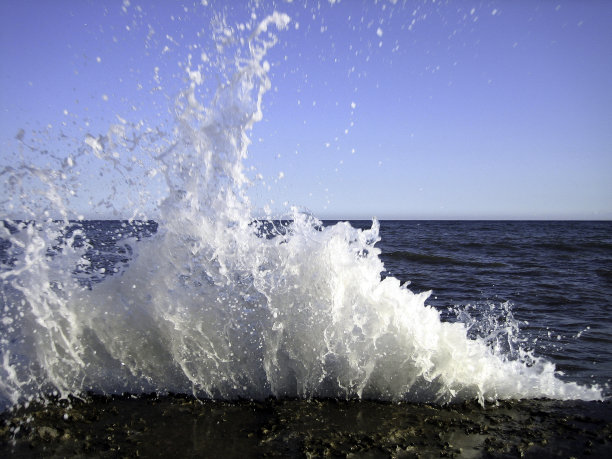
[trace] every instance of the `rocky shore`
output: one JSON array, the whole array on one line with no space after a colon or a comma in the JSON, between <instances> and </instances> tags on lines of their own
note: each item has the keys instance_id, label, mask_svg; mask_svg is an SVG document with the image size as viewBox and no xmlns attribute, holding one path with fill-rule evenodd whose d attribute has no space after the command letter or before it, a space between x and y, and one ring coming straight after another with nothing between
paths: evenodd
<instances>
[{"instance_id":1,"label":"rocky shore","mask_svg":"<svg viewBox=\"0 0 612 459\"><path fill-rule=\"evenodd\" d=\"M503 401L482 407L475 402L444 406L402 403L398 404L369 401L308 400L280 400L227 402L203 401L180 395L154 396L90 396L85 400L60 401L5 411L0 416L0 457L147 457L172 455L176 457L318 457L322 456L355 457L612 457L612 405L610 401L598 402L539 400Z\"/></svg>"}]
</instances>

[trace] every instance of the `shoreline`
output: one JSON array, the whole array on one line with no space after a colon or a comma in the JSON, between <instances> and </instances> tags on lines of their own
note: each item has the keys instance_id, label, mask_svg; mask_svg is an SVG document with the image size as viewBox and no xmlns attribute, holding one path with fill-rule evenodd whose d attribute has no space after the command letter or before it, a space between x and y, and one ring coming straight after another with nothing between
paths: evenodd
<instances>
[{"instance_id":1,"label":"shoreline","mask_svg":"<svg viewBox=\"0 0 612 459\"><path fill-rule=\"evenodd\" d=\"M396 403L362 400L297 399L254 401L221 401L199 400L187 395L139 396L88 396L86 401L79 400L51 402L46 405L36 404L0 413L0 455L16 457L118 457L158 456L162 455L228 457L253 457L270 456L293 457L321 456L398 457L581 457L585 456L604 457L612 454L612 402L561 401L544 399L526 400L505 400L482 407L475 401L441 406L428 404Z\"/></svg>"}]
</instances>

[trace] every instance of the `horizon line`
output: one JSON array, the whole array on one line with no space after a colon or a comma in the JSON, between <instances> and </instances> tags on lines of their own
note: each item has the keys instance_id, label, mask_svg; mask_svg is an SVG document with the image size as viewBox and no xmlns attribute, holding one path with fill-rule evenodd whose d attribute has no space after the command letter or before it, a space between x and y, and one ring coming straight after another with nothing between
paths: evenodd
<instances>
[{"instance_id":1,"label":"horizon line","mask_svg":"<svg viewBox=\"0 0 612 459\"><path fill-rule=\"evenodd\" d=\"M518 222L522 221L545 222L612 222L612 217L589 218L581 217L387 217L383 218L373 217L356 217L352 218L340 217L320 217L314 216L317 220L324 221L334 221L338 222L343 221L419 221L455 221L459 222L470 221L474 221L509 222L514 221ZM141 218L93 216L87 218L69 218L67 222L76 223L83 221L151 221L157 222L160 220L155 217ZM289 217L263 217L255 216L251 220L288 221L294 220ZM12 220L21 222L26 221L36 221L35 219L27 218L1 217L0 221ZM62 218L52 218L52 222L59 222L65 220Z\"/></svg>"}]
</instances>

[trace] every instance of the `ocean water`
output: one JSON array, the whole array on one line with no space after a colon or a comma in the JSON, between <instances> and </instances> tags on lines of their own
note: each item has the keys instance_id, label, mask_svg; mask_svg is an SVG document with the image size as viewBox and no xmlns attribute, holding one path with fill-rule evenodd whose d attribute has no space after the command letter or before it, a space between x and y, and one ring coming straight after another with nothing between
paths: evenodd
<instances>
[{"instance_id":1,"label":"ocean water","mask_svg":"<svg viewBox=\"0 0 612 459\"><path fill-rule=\"evenodd\" d=\"M443 403L531 398L600 400L610 393L610 223L498 222L324 222L294 206L281 220L263 217L250 203L245 165L253 125L262 119L262 99L271 86L266 55L291 20L286 14L275 12L268 15L251 14L242 28L215 27L216 58L195 68L190 59L183 64L187 81L169 109L176 115L171 128L130 123L122 118L105 133L70 140L79 147L51 154L42 141L24 144L22 132L15 139L23 148L2 169L0 299L0 405L4 408L42 398L80 396L89 391L105 394L181 393L218 400L321 397ZM83 202L93 184L96 192L85 208L112 209L128 220L98 221L85 219ZM120 206L120 194L129 194L132 209ZM162 194L152 202L152 186ZM157 204L147 213L142 202Z\"/></svg>"},{"instance_id":2,"label":"ocean water","mask_svg":"<svg viewBox=\"0 0 612 459\"><path fill-rule=\"evenodd\" d=\"M526 398L533 397L599 399L610 394L611 363L610 272L612 222L404 221L310 222L301 228L294 221L251 221L245 227L257 247L246 247L251 256L265 248L265 258L256 257L256 273L223 265L213 256L210 265L193 250L193 243L206 245L211 241L180 237L184 246L164 256L168 235L157 222L101 221L71 222L48 248L36 273L37 285L28 285L17 257L9 258L8 239L4 239L2 308L3 396L14 403L59 391L63 396L91 391L105 393L183 392L205 398L324 397L443 402L471 399ZM13 221L13 236L25 232L35 237L43 228ZM67 257L73 264L69 271L61 260L58 279L50 282L56 260Z\"/></svg>"},{"instance_id":3,"label":"ocean water","mask_svg":"<svg viewBox=\"0 0 612 459\"><path fill-rule=\"evenodd\" d=\"M381 257L389 274L411 283L410 288L416 291L433 291L426 303L435 306L444 320L474 320L470 336L486 335L493 328L504 330L498 339L508 340L506 349L528 348L554 362L561 378L588 384L598 383L608 394L612 375L611 317L612 271L612 222L559 221L385 221L381 223Z\"/></svg>"},{"instance_id":4,"label":"ocean water","mask_svg":"<svg viewBox=\"0 0 612 459\"><path fill-rule=\"evenodd\" d=\"M530 351L553 362L561 379L602 387L604 396L610 396L612 375L612 221L380 221L380 259L385 263L381 278L392 276L415 292L432 292L425 303L435 308L444 322L460 321L468 325L468 336L473 339L484 339L515 359L523 352ZM87 221L74 226L83 229L92 246L85 255L89 262L86 279L88 286L128 267L132 250L119 241L129 238L133 241L156 234L157 222ZM291 222L272 221L263 228L266 235L286 234ZM372 221L350 221L352 227L367 230L372 226ZM322 221L323 226L333 226L339 221ZM103 276L91 275L103 272Z\"/></svg>"}]
</instances>

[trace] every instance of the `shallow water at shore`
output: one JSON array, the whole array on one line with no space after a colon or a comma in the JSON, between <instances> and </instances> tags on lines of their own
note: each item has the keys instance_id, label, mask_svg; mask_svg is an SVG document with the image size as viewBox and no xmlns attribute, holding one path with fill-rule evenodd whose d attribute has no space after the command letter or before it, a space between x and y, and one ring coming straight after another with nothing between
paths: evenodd
<instances>
[{"instance_id":1,"label":"shallow water at shore","mask_svg":"<svg viewBox=\"0 0 612 459\"><path fill-rule=\"evenodd\" d=\"M612 405L610 401L598 402L541 400L503 401L482 407L475 402L445 405L389 403L371 401L305 400L280 400L227 402L203 401L180 395L126 397L91 396L85 401L76 400L51 403L46 406L32 404L26 409L3 412L0 434L0 455L17 457L148 457L172 454L181 457L256 457L269 456L292 457L569 457L604 457L612 453Z\"/></svg>"}]
</instances>

